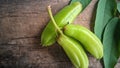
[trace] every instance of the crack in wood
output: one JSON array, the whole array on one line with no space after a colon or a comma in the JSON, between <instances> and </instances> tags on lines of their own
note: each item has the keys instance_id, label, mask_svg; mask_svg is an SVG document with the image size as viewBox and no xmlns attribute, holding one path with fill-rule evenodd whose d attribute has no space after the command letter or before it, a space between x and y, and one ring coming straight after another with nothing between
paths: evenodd
<instances>
[{"instance_id":1,"label":"crack in wood","mask_svg":"<svg viewBox=\"0 0 120 68\"><path fill-rule=\"evenodd\" d=\"M3 15L5 14L0 14L0 18L11 17L25 17L34 16L38 16L42 13L36 12L23 12L25 13L15 14L15 13L8 15L10 14Z\"/></svg>"},{"instance_id":2,"label":"crack in wood","mask_svg":"<svg viewBox=\"0 0 120 68\"><path fill-rule=\"evenodd\" d=\"M39 38L39 36L35 36L27 37L28 36L24 37L12 38L11 40L19 39L23 39L32 38Z\"/></svg>"},{"instance_id":3,"label":"crack in wood","mask_svg":"<svg viewBox=\"0 0 120 68\"><path fill-rule=\"evenodd\" d=\"M40 44L40 37L38 36L33 36L29 37L24 37L12 38L6 42L2 43L0 43L0 45L19 45L32 44ZM29 40L31 41L28 41ZM25 41L26 41L26 42L25 43Z\"/></svg>"}]
</instances>

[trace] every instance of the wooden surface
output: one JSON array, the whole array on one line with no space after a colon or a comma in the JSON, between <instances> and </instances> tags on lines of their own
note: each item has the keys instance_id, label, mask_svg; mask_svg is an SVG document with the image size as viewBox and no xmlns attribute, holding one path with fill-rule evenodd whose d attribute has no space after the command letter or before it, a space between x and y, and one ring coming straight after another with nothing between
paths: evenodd
<instances>
[{"instance_id":1,"label":"wooden surface","mask_svg":"<svg viewBox=\"0 0 120 68\"><path fill-rule=\"evenodd\" d=\"M70 0L0 0L0 68L73 68L73 66L68 58L61 47L56 43L52 46L48 47L42 47L40 44L40 39L41 33L48 22L50 18L49 17L46 8L49 5L53 6L52 7L53 14L54 14L62 8L69 3ZM92 20L94 15L93 15L95 7L97 0L92 0L92 1L86 9L75 19L74 23L82 25L92 30L92 24L95 22ZM95 58L88 54L90 62L89 68L102 68L102 67L99 60L96 60ZM119 62L118 65L117 64L116 68L119 68L120 66Z\"/></svg>"}]
</instances>

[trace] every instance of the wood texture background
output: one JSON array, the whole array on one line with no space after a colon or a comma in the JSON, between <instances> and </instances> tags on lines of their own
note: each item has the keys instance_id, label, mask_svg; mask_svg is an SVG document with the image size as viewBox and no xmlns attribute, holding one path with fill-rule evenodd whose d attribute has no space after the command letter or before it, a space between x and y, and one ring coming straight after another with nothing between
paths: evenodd
<instances>
[{"instance_id":1,"label":"wood texture background","mask_svg":"<svg viewBox=\"0 0 120 68\"><path fill-rule=\"evenodd\" d=\"M41 33L48 22L50 18L49 17L46 8L49 5L53 6L52 7L53 14L55 14L62 8L69 3L70 0L0 0L0 68L73 68L73 66L68 58L61 47L56 43L53 46L49 47L42 47L40 44L40 39ZM84 26L91 30L93 29L92 26L94 23L94 19L93 21L95 10L95 6L97 2L97 0L92 0L92 1L86 9L76 18L74 22L75 24L79 24ZM99 60L96 60L95 58L88 54L90 62L89 68L102 68L102 67ZM120 66L120 60L116 66L116 68L119 68Z\"/></svg>"}]
</instances>

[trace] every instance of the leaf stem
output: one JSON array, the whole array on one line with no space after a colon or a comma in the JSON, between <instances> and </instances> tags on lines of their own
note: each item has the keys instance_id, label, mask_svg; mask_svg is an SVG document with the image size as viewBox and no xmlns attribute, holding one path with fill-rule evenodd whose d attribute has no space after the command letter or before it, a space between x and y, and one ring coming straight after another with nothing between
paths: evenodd
<instances>
[{"instance_id":1,"label":"leaf stem","mask_svg":"<svg viewBox=\"0 0 120 68\"><path fill-rule=\"evenodd\" d=\"M60 34L63 35L63 33L58 26L59 25L57 25L52 13L51 8L52 7L48 6L48 13L50 17L53 24Z\"/></svg>"}]
</instances>

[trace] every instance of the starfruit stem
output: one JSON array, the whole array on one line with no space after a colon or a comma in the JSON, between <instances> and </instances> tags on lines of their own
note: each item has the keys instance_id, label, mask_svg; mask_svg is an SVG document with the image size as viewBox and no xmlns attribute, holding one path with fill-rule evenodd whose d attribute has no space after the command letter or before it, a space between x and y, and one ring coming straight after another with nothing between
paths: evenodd
<instances>
[{"instance_id":1,"label":"starfruit stem","mask_svg":"<svg viewBox=\"0 0 120 68\"><path fill-rule=\"evenodd\" d=\"M49 4L48 9L48 13L51 19L53 24L57 30L62 36L63 34L63 33L60 29L56 23L56 22L54 18L51 10L51 6Z\"/></svg>"}]
</instances>

